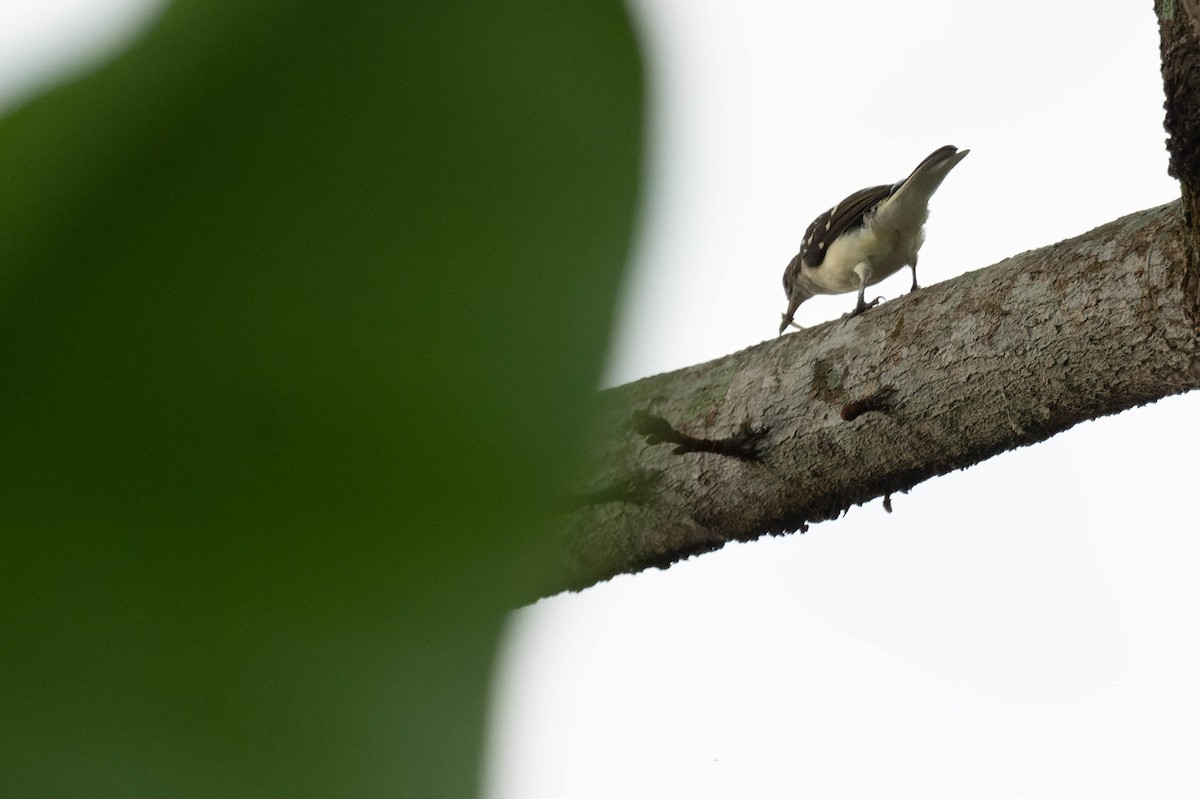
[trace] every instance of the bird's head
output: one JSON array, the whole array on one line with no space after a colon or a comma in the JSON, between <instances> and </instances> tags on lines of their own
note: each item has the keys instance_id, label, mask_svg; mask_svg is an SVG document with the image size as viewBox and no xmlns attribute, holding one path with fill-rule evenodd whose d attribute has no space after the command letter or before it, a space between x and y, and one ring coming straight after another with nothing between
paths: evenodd
<instances>
[{"instance_id":1,"label":"bird's head","mask_svg":"<svg viewBox=\"0 0 1200 799\"><path fill-rule=\"evenodd\" d=\"M789 300L788 309L783 315L779 331L781 336L788 326L799 327L793 321L794 316L801 303L815 295L801 271L801 263L803 252L792 258L785 271L783 279L783 286Z\"/></svg>"}]
</instances>

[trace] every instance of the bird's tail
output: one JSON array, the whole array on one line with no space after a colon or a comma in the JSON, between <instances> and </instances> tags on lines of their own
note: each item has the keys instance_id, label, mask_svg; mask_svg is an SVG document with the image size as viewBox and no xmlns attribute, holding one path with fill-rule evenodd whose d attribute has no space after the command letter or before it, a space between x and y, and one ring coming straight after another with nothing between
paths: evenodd
<instances>
[{"instance_id":1,"label":"bird's tail","mask_svg":"<svg viewBox=\"0 0 1200 799\"><path fill-rule=\"evenodd\" d=\"M939 187L947 175L970 151L966 150L959 151L956 147L948 145L936 150L924 159L905 180L897 186L880 211L899 215L919 213L923 216L919 219L907 219L885 220L892 226L903 228L922 224L929 200Z\"/></svg>"}]
</instances>

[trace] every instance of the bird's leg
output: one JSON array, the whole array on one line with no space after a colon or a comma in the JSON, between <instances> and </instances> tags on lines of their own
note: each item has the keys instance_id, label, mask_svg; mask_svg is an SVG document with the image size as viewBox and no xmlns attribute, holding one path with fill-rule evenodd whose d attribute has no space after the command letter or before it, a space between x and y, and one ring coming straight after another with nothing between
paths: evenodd
<instances>
[{"instance_id":1,"label":"bird's leg","mask_svg":"<svg viewBox=\"0 0 1200 799\"><path fill-rule=\"evenodd\" d=\"M865 302L864 294L871 272L871 268L868 262L864 261L855 266L854 271L860 278L860 282L857 294L857 301L855 309L845 316L848 318L853 317L862 313L866 310L874 307L881 301L882 297L878 297L869 303Z\"/></svg>"},{"instance_id":2,"label":"bird's leg","mask_svg":"<svg viewBox=\"0 0 1200 799\"><path fill-rule=\"evenodd\" d=\"M912 275L913 277L912 284L910 289L910 293L917 290L919 288L916 275L917 261L915 256L911 264Z\"/></svg>"}]
</instances>

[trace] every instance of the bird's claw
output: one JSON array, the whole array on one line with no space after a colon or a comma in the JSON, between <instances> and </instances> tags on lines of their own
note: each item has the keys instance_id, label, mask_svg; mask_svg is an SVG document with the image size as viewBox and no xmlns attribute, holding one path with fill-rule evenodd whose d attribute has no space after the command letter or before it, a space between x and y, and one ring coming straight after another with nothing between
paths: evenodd
<instances>
[{"instance_id":1,"label":"bird's claw","mask_svg":"<svg viewBox=\"0 0 1200 799\"><path fill-rule=\"evenodd\" d=\"M883 300L882 295L869 302L860 302L853 310L846 314L843 318L847 319L855 317L861 314L865 311L874 307Z\"/></svg>"}]
</instances>

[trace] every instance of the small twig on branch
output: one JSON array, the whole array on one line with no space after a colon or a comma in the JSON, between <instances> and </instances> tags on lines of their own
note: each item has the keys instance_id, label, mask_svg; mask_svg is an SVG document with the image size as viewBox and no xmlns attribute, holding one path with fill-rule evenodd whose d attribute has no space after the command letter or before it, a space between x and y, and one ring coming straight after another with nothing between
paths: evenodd
<instances>
[{"instance_id":1,"label":"small twig on branch","mask_svg":"<svg viewBox=\"0 0 1200 799\"><path fill-rule=\"evenodd\" d=\"M757 461L762 458L756 447L767 432L765 428L752 428L748 421L744 421L738 432L731 436L719 439L706 439L694 437L678 431L665 418L640 410L632 413L633 426L636 432L645 438L649 445L664 443L676 444L673 454L682 454L692 452L705 452L727 456L749 461Z\"/></svg>"}]
</instances>

